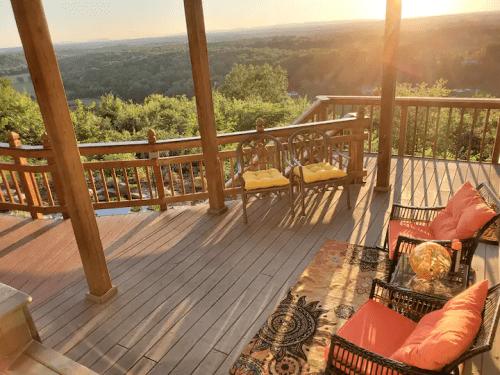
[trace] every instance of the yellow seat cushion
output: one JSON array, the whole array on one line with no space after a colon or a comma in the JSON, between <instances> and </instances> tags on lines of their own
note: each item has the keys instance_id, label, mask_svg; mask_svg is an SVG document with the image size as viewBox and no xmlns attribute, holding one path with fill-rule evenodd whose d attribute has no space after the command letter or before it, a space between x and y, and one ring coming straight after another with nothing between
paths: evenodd
<instances>
[{"instance_id":1,"label":"yellow seat cushion","mask_svg":"<svg viewBox=\"0 0 500 375\"><path fill-rule=\"evenodd\" d=\"M267 170L252 171L248 171L243 174L243 178L245 182L245 189L254 189L265 188L288 185L291 182L276 169L272 168Z\"/></svg>"},{"instance_id":2,"label":"yellow seat cushion","mask_svg":"<svg viewBox=\"0 0 500 375\"><path fill-rule=\"evenodd\" d=\"M334 167L330 164L326 162L322 162L320 163L310 164L302 167L304 179L305 182L308 183L319 181L327 180L335 178L341 178L347 176L347 173ZM300 175L299 167L294 167L294 175Z\"/></svg>"}]
</instances>

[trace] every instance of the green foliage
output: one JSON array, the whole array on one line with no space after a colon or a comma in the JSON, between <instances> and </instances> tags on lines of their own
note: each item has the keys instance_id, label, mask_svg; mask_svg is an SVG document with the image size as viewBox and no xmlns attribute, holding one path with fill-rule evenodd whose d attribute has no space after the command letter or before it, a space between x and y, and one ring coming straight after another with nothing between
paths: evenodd
<instances>
[{"instance_id":1,"label":"green foliage","mask_svg":"<svg viewBox=\"0 0 500 375\"><path fill-rule=\"evenodd\" d=\"M19 133L23 143L32 145L41 144L41 136L45 130L38 104L26 93L21 94L12 87L12 82L5 77L0 79L0 142L8 143L8 134L13 131Z\"/></svg>"},{"instance_id":2,"label":"green foliage","mask_svg":"<svg viewBox=\"0 0 500 375\"><path fill-rule=\"evenodd\" d=\"M287 71L278 65L273 67L267 63L259 66L251 64L247 65L239 64L235 64L230 72L226 75L224 84L220 91L228 98L243 100L252 99L260 99L267 102L279 103L287 98L286 90L288 86Z\"/></svg>"}]
</instances>

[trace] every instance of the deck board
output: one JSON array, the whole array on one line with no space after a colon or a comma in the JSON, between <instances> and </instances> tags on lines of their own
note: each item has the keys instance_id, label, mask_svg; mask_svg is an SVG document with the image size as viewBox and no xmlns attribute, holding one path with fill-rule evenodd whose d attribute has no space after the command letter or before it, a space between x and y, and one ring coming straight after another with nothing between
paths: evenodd
<instances>
[{"instance_id":1,"label":"deck board","mask_svg":"<svg viewBox=\"0 0 500 375\"><path fill-rule=\"evenodd\" d=\"M96 218L113 282L120 292L101 306L84 300L87 286L70 222L59 219L35 220L0 216L0 273L2 280L33 295L32 313L44 343L101 374L227 374L228 369L306 266L327 238L373 246L385 239L384 229L393 203L434 206L446 204L450 196L467 180L475 185L486 180L498 193L500 186L500 167L494 165L415 158L392 158L390 182L393 188L387 193L375 192L376 158L368 155L364 162L367 173L365 184L351 186L351 209L347 208L345 192L341 189L308 196L306 200L306 215L291 220L288 199L255 200L248 206L249 222L244 225L240 201L228 202L228 211L220 216L206 215L206 205L182 206L163 212L149 212ZM477 280L488 279L492 284L500 281L498 246L480 244L473 262ZM490 352L467 362L467 374L491 374L500 372L499 359ZM500 346L500 335L494 349Z\"/></svg>"}]
</instances>

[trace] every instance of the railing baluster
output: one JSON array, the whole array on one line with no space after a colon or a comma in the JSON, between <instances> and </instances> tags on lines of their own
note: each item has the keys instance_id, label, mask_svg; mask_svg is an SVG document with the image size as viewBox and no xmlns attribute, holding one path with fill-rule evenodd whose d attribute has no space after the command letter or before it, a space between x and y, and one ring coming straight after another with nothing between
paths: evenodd
<instances>
[{"instance_id":1,"label":"railing baluster","mask_svg":"<svg viewBox=\"0 0 500 375\"><path fill-rule=\"evenodd\" d=\"M425 107L427 108L426 115L424 131L423 144L422 156L423 158L425 157L425 153L427 140L428 124L429 118L430 107Z\"/></svg>"},{"instance_id":2,"label":"railing baluster","mask_svg":"<svg viewBox=\"0 0 500 375\"><path fill-rule=\"evenodd\" d=\"M148 165L147 167L146 165L145 168L146 174L148 186L150 194L150 199L153 199L154 197L154 192L152 186L150 174Z\"/></svg>"},{"instance_id":3,"label":"railing baluster","mask_svg":"<svg viewBox=\"0 0 500 375\"><path fill-rule=\"evenodd\" d=\"M234 168L235 158L231 157L229 157L230 164L231 182L231 186L232 188L236 188L235 173ZM235 193L232 194L232 199L235 200L237 199L237 194Z\"/></svg>"},{"instance_id":4,"label":"railing baluster","mask_svg":"<svg viewBox=\"0 0 500 375\"><path fill-rule=\"evenodd\" d=\"M21 204L25 204L24 197L23 199L22 193L18 184L17 179L14 173L14 171L10 171L10 174L12 178L15 188L17 194L19 199L19 201Z\"/></svg>"},{"instance_id":5,"label":"railing baluster","mask_svg":"<svg viewBox=\"0 0 500 375\"><path fill-rule=\"evenodd\" d=\"M2 189L0 189L0 200L1 202L5 202L5 199Z\"/></svg>"},{"instance_id":6,"label":"railing baluster","mask_svg":"<svg viewBox=\"0 0 500 375\"><path fill-rule=\"evenodd\" d=\"M449 109L449 114L448 118L446 135L445 144L444 159L446 160L448 156L448 148L450 141L450 134L451 122L453 109L451 106Z\"/></svg>"},{"instance_id":7,"label":"railing baluster","mask_svg":"<svg viewBox=\"0 0 500 375\"><path fill-rule=\"evenodd\" d=\"M119 192L119 187L116 174L115 172L115 168L111 168L112 176L116 192L116 196L119 203L121 201L120 190Z\"/></svg>"},{"instance_id":8,"label":"railing baluster","mask_svg":"<svg viewBox=\"0 0 500 375\"><path fill-rule=\"evenodd\" d=\"M105 194L106 202L110 202L109 193L108 191L106 179L104 174L104 170L102 169L100 169L100 173L101 175L104 192Z\"/></svg>"},{"instance_id":9,"label":"railing baluster","mask_svg":"<svg viewBox=\"0 0 500 375\"><path fill-rule=\"evenodd\" d=\"M178 173L181 187L181 191L182 195L183 195L187 194L185 192L184 178L183 177L182 167L180 163L177 164L178 168Z\"/></svg>"},{"instance_id":10,"label":"railing baluster","mask_svg":"<svg viewBox=\"0 0 500 375\"><path fill-rule=\"evenodd\" d=\"M11 203L15 203L10 186L6 177L4 170L0 170L0 173L5 186L7 194Z\"/></svg>"},{"instance_id":11,"label":"railing baluster","mask_svg":"<svg viewBox=\"0 0 500 375\"><path fill-rule=\"evenodd\" d=\"M495 142L492 155L492 163L497 165L499 164L500 146L500 117L497 121L497 127L496 131Z\"/></svg>"},{"instance_id":12,"label":"railing baluster","mask_svg":"<svg viewBox=\"0 0 500 375\"><path fill-rule=\"evenodd\" d=\"M138 189L138 193L141 200L143 200L144 199L142 189L141 183L140 176L138 172L138 168L136 167L134 167L134 172L136 179L136 181Z\"/></svg>"},{"instance_id":13,"label":"railing baluster","mask_svg":"<svg viewBox=\"0 0 500 375\"><path fill-rule=\"evenodd\" d=\"M465 108L462 108L461 110L461 114L460 121L458 129L456 136L456 145L455 156L455 160L458 160L458 156L460 149L461 132L462 130L464 116L465 112Z\"/></svg>"},{"instance_id":14,"label":"railing baluster","mask_svg":"<svg viewBox=\"0 0 500 375\"><path fill-rule=\"evenodd\" d=\"M475 108L473 114L473 120L471 125L471 129L470 133L469 140L467 155L467 161L470 161L471 150L472 144L472 140L474 132L475 125L477 121L478 117L478 112L477 108Z\"/></svg>"},{"instance_id":15,"label":"railing baluster","mask_svg":"<svg viewBox=\"0 0 500 375\"><path fill-rule=\"evenodd\" d=\"M487 109L484 125L483 132L482 140L480 148L480 154L479 161L482 162L483 160L483 156L485 140L486 134L488 129L490 113L490 109Z\"/></svg>"},{"instance_id":16,"label":"railing baluster","mask_svg":"<svg viewBox=\"0 0 500 375\"><path fill-rule=\"evenodd\" d=\"M408 120L408 106L404 104L401 107L401 116L400 127L399 148L398 154L399 156L403 156L405 155L406 143L407 132Z\"/></svg>"},{"instance_id":17,"label":"railing baluster","mask_svg":"<svg viewBox=\"0 0 500 375\"><path fill-rule=\"evenodd\" d=\"M43 177L43 181L47 191L47 196L49 204L49 206L54 206L54 202L53 197L51 192L49 183L45 172L44 171L42 175Z\"/></svg>"},{"instance_id":18,"label":"railing baluster","mask_svg":"<svg viewBox=\"0 0 500 375\"><path fill-rule=\"evenodd\" d=\"M418 116L418 114L419 106L416 106L415 109L415 118L414 129L413 140L411 150L411 154L412 158L415 154L415 151L418 143L417 134Z\"/></svg>"},{"instance_id":19,"label":"railing baluster","mask_svg":"<svg viewBox=\"0 0 500 375\"><path fill-rule=\"evenodd\" d=\"M204 175L203 168L203 159L200 163L200 171L202 186L202 191L205 192L206 192L206 187Z\"/></svg>"},{"instance_id":20,"label":"railing baluster","mask_svg":"<svg viewBox=\"0 0 500 375\"><path fill-rule=\"evenodd\" d=\"M434 139L433 153L433 157L434 159L436 158L437 148L438 139L439 129L440 117L441 111L441 107L438 107L438 111L437 116L436 125Z\"/></svg>"},{"instance_id":21,"label":"railing baluster","mask_svg":"<svg viewBox=\"0 0 500 375\"><path fill-rule=\"evenodd\" d=\"M128 178L127 170L126 167L122 167L122 171L124 178L128 195L128 200L132 200L132 195Z\"/></svg>"},{"instance_id":22,"label":"railing baluster","mask_svg":"<svg viewBox=\"0 0 500 375\"><path fill-rule=\"evenodd\" d=\"M219 161L220 169L221 179L223 182L223 183L225 187L225 182L224 167L223 159L220 157L219 156Z\"/></svg>"},{"instance_id":23,"label":"railing baluster","mask_svg":"<svg viewBox=\"0 0 500 375\"><path fill-rule=\"evenodd\" d=\"M372 151L372 144L373 126L373 121L374 109L374 105L371 105L370 108L370 118L369 133L368 138L369 136L368 143L368 152L371 153Z\"/></svg>"},{"instance_id":24,"label":"railing baluster","mask_svg":"<svg viewBox=\"0 0 500 375\"><path fill-rule=\"evenodd\" d=\"M29 173L30 177L31 180L35 191L37 201L38 199L38 204L39 206L43 206L43 202L40 193L38 183L35 177L34 173Z\"/></svg>"},{"instance_id":25,"label":"railing baluster","mask_svg":"<svg viewBox=\"0 0 500 375\"><path fill-rule=\"evenodd\" d=\"M172 172L170 164L167 164L167 170L169 179L169 183L171 192L171 196L175 196L174 182L173 179Z\"/></svg>"},{"instance_id":26,"label":"railing baluster","mask_svg":"<svg viewBox=\"0 0 500 375\"><path fill-rule=\"evenodd\" d=\"M189 162L189 166L190 178L192 186L192 192L193 194L196 193L195 184L193 169L192 162Z\"/></svg>"},{"instance_id":27,"label":"railing baluster","mask_svg":"<svg viewBox=\"0 0 500 375\"><path fill-rule=\"evenodd\" d=\"M94 202L98 204L99 200L95 183L94 177L91 169L87 169L88 173L94 198Z\"/></svg>"}]
</instances>

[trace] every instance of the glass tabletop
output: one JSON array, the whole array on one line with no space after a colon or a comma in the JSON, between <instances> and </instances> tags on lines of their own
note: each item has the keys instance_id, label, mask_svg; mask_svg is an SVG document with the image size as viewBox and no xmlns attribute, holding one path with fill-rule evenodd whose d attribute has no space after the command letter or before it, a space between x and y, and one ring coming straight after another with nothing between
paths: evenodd
<instances>
[{"instance_id":1,"label":"glass tabletop","mask_svg":"<svg viewBox=\"0 0 500 375\"><path fill-rule=\"evenodd\" d=\"M458 272L449 272L446 277L438 280L426 280L419 277L411 268L409 254L401 254L400 258L391 279L391 283L407 289L433 296L436 296L449 299L466 289L467 285L468 270L468 266L460 264Z\"/></svg>"}]
</instances>

